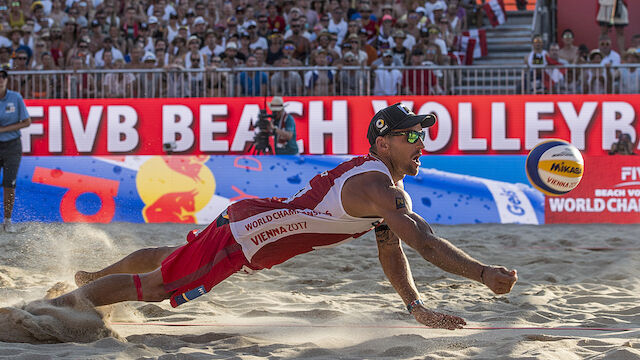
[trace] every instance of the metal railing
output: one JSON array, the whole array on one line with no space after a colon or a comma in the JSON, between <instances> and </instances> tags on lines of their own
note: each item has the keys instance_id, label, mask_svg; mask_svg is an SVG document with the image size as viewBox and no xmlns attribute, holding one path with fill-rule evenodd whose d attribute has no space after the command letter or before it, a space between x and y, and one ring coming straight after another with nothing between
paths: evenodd
<instances>
[{"instance_id":1,"label":"metal railing","mask_svg":"<svg viewBox=\"0 0 640 360\"><path fill-rule=\"evenodd\" d=\"M167 70L163 69L56 71L15 71L11 72L9 88L19 92L28 99L131 98L272 96L278 95L291 96L426 95L482 95L537 94L607 94L640 92L640 64L624 64L616 67L605 67L597 65L574 65L562 67L494 66L454 66L372 67L352 67L224 68L201 70Z\"/></svg>"}]
</instances>

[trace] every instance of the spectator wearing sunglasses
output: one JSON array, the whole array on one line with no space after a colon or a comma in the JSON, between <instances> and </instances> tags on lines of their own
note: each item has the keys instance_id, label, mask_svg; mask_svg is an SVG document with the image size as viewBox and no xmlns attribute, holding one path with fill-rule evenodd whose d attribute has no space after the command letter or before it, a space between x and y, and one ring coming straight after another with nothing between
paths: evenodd
<instances>
[{"instance_id":1,"label":"spectator wearing sunglasses","mask_svg":"<svg viewBox=\"0 0 640 360\"><path fill-rule=\"evenodd\" d=\"M199 50L200 46L200 39L195 35L191 35L188 41L188 46L189 50L185 56L185 66L188 68L192 68L191 59L196 57L199 59L198 64L198 68L203 67L205 57L201 53Z\"/></svg>"},{"instance_id":2,"label":"spectator wearing sunglasses","mask_svg":"<svg viewBox=\"0 0 640 360\"><path fill-rule=\"evenodd\" d=\"M195 51L190 53L185 59L185 66L187 63L186 59L188 59L188 69L199 70L201 71L191 72L187 73L188 83L188 95L191 97L200 97L204 96L204 74L202 70L204 70L205 66L203 58L199 51Z\"/></svg>"},{"instance_id":3,"label":"spectator wearing sunglasses","mask_svg":"<svg viewBox=\"0 0 640 360\"><path fill-rule=\"evenodd\" d=\"M34 53L32 59L28 62L27 68L32 69L42 68L42 54L48 51L46 42L42 39L34 40Z\"/></svg>"},{"instance_id":4,"label":"spectator wearing sunglasses","mask_svg":"<svg viewBox=\"0 0 640 360\"><path fill-rule=\"evenodd\" d=\"M279 60L284 57L283 50L283 43L284 39L281 35L276 33L271 36L269 40L269 48L268 48L265 62L269 65L273 65Z\"/></svg>"},{"instance_id":5,"label":"spectator wearing sunglasses","mask_svg":"<svg viewBox=\"0 0 640 360\"><path fill-rule=\"evenodd\" d=\"M256 17L257 19L256 23L257 25L256 33L257 31L258 36L266 38L271 34L271 30L269 27L268 17L266 13L260 11Z\"/></svg>"},{"instance_id":6,"label":"spectator wearing sunglasses","mask_svg":"<svg viewBox=\"0 0 640 360\"><path fill-rule=\"evenodd\" d=\"M559 58L564 60L571 64L574 64L578 62L579 54L579 47L574 45L574 35L572 29L565 29L562 33L562 41L563 47L558 51Z\"/></svg>"},{"instance_id":7,"label":"spectator wearing sunglasses","mask_svg":"<svg viewBox=\"0 0 640 360\"><path fill-rule=\"evenodd\" d=\"M294 57L296 48L293 40L289 39L284 40L282 51L283 53L283 58L289 59L289 65L292 66L303 66L303 63L301 61Z\"/></svg>"},{"instance_id":8,"label":"spectator wearing sunglasses","mask_svg":"<svg viewBox=\"0 0 640 360\"><path fill-rule=\"evenodd\" d=\"M311 51L311 44L310 40L311 35L307 32L303 30L303 26L304 20L298 19L291 23L290 33L289 35L285 34L285 39L289 40L295 45L295 50L293 55L298 61L302 62L306 60Z\"/></svg>"},{"instance_id":9,"label":"spectator wearing sunglasses","mask_svg":"<svg viewBox=\"0 0 640 360\"><path fill-rule=\"evenodd\" d=\"M348 25L344 18L344 11L339 3L335 3L330 14L332 14L327 28L329 32L337 34L337 44L340 45L347 33Z\"/></svg>"},{"instance_id":10,"label":"spectator wearing sunglasses","mask_svg":"<svg viewBox=\"0 0 640 360\"><path fill-rule=\"evenodd\" d=\"M615 66L620 65L621 61L621 57L620 54L611 48L612 43L608 35L604 35L599 37L599 49L601 54L603 58L602 57L601 65L607 65L607 64Z\"/></svg>"},{"instance_id":11,"label":"spectator wearing sunglasses","mask_svg":"<svg viewBox=\"0 0 640 360\"><path fill-rule=\"evenodd\" d=\"M9 11L7 19L10 27L14 29L22 27L25 23L26 17L22 9L22 5L20 1L10 1Z\"/></svg>"},{"instance_id":12,"label":"spectator wearing sunglasses","mask_svg":"<svg viewBox=\"0 0 640 360\"><path fill-rule=\"evenodd\" d=\"M257 34L257 25L255 21L250 20L245 23L247 32L249 35L250 44L249 46L252 51L258 48L265 50L269 47L268 42L266 38L262 37Z\"/></svg>"}]
</instances>

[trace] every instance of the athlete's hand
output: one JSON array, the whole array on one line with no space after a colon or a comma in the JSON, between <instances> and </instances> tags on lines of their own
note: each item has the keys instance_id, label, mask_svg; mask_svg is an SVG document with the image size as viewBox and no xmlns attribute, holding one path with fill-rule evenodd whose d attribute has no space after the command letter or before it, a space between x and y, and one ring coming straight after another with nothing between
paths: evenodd
<instances>
[{"instance_id":1,"label":"athlete's hand","mask_svg":"<svg viewBox=\"0 0 640 360\"><path fill-rule=\"evenodd\" d=\"M509 270L504 267L493 266L489 265L490 266L486 266L482 277L483 283L496 294L504 294L509 293L515 284L518 278L516 270Z\"/></svg>"},{"instance_id":2,"label":"athlete's hand","mask_svg":"<svg viewBox=\"0 0 640 360\"><path fill-rule=\"evenodd\" d=\"M462 329L466 322L461 318L456 316L444 314L432 311L422 306L417 306L412 313L417 321L429 327L434 328L448 329L449 330Z\"/></svg>"}]
</instances>

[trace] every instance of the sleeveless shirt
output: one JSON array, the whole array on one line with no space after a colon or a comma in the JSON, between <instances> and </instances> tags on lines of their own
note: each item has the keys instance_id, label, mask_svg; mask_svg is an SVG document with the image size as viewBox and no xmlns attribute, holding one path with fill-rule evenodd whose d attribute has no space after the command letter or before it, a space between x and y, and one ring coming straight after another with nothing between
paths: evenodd
<instances>
[{"instance_id":1,"label":"sleeveless shirt","mask_svg":"<svg viewBox=\"0 0 640 360\"><path fill-rule=\"evenodd\" d=\"M393 181L389 171L383 162L370 155L354 158L342 163L335 168L317 175L310 181L308 185L289 198L248 199L240 201L229 206L227 212L231 232L251 265L257 268L270 268L295 256L318 248L332 246L357 238L375 227L382 219L378 218L358 218L347 214L343 207L341 194L344 183L353 176L367 172L376 171L384 173Z\"/></svg>"}]
</instances>

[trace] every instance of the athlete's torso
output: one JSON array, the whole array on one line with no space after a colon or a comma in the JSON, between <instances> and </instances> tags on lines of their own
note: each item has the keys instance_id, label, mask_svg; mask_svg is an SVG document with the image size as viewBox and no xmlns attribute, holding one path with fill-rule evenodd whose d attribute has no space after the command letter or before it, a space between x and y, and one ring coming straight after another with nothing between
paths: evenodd
<instances>
[{"instance_id":1,"label":"athlete's torso","mask_svg":"<svg viewBox=\"0 0 640 360\"><path fill-rule=\"evenodd\" d=\"M281 263L294 256L322 247L330 246L356 238L372 229L382 219L376 218L356 218L346 213L342 205L341 194L344 183L353 176L367 172L376 171L384 173L392 179L387 167L380 161L369 155L354 158L341 164L335 168L315 176L306 187L290 198L250 199L241 201L231 205L227 210L231 229L236 240L241 246L243 252L252 265L261 268L268 268Z\"/></svg>"}]
</instances>

